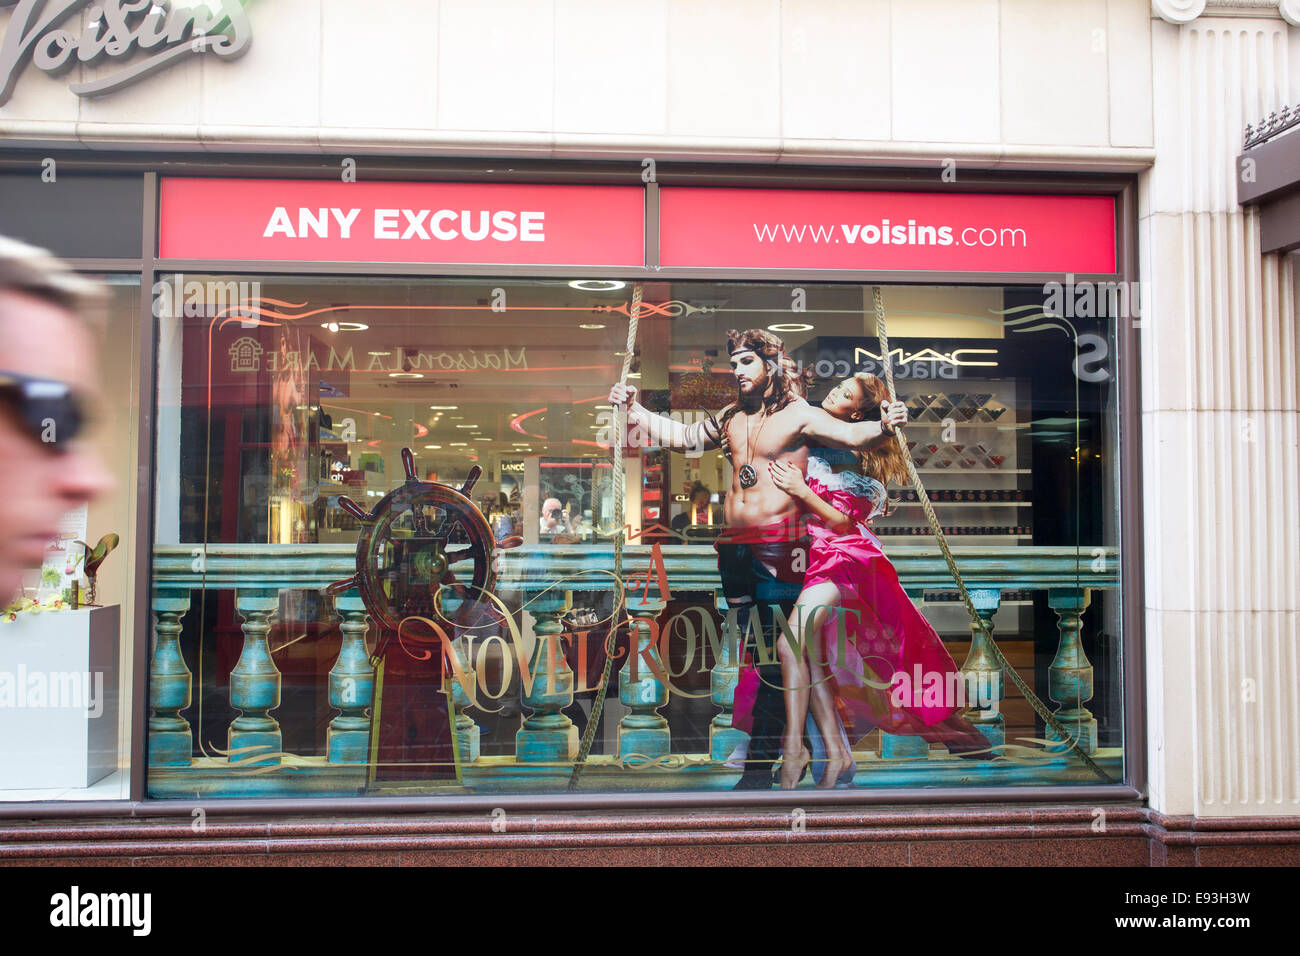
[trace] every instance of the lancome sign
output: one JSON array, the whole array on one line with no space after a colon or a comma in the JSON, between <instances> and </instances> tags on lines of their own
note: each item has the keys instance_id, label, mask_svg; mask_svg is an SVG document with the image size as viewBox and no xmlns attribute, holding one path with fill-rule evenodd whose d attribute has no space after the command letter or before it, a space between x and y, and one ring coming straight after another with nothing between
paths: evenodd
<instances>
[{"instance_id":1,"label":"lancome sign","mask_svg":"<svg viewBox=\"0 0 1300 956\"><path fill-rule=\"evenodd\" d=\"M121 64L120 68L70 85L71 92L87 98L111 92L154 74L193 54L210 53L227 60L245 54L251 43L251 27L241 0L221 0L184 9L174 9L164 0L0 0L0 9L14 7L0 49L0 107L9 101L18 78L28 63L50 75L61 75L80 63L92 66L104 63ZM73 31L82 11L89 8L90 21L79 33Z\"/></svg>"}]
</instances>

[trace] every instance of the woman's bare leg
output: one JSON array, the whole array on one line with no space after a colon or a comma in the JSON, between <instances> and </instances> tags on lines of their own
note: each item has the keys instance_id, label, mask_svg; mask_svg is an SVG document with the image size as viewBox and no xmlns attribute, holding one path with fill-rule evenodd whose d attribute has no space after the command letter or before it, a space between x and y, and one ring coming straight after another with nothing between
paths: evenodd
<instances>
[{"instance_id":1,"label":"woman's bare leg","mask_svg":"<svg viewBox=\"0 0 1300 956\"><path fill-rule=\"evenodd\" d=\"M809 685L806 648L796 654L783 633L778 639L777 646L782 669L787 723L783 744L783 757L781 771L781 789L793 789L801 778L811 757L803 742L803 734L805 719L808 709Z\"/></svg>"},{"instance_id":2,"label":"woman's bare leg","mask_svg":"<svg viewBox=\"0 0 1300 956\"><path fill-rule=\"evenodd\" d=\"M809 707L827 748L827 767L820 786L827 788L833 787L840 774L854 763L852 755L844 746L839 719L825 666L825 649L819 637L832 609L841 604L839 587L828 581L803 589L795 608L792 624L797 628L804 651L804 672L803 685L806 689L804 711L789 716L802 726Z\"/></svg>"}]
</instances>

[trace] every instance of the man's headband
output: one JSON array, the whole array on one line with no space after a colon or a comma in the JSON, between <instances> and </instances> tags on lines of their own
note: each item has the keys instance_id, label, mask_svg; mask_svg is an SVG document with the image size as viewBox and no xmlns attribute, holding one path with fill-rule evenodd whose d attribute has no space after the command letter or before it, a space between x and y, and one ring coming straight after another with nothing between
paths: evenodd
<instances>
[{"instance_id":1,"label":"man's headband","mask_svg":"<svg viewBox=\"0 0 1300 956\"><path fill-rule=\"evenodd\" d=\"M752 347L740 345L742 346L735 348L729 348L728 355L733 356L745 352L750 352L760 357L765 357L762 352ZM785 354L784 346L776 350L774 354L778 356Z\"/></svg>"}]
</instances>

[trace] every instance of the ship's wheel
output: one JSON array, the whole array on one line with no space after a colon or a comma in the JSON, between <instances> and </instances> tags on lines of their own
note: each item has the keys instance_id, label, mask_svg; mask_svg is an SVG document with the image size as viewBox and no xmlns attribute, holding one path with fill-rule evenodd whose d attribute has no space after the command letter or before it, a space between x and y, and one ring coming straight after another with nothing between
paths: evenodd
<instances>
[{"instance_id":1,"label":"ship's wheel","mask_svg":"<svg viewBox=\"0 0 1300 956\"><path fill-rule=\"evenodd\" d=\"M434 481L422 481L417 476L414 456L409 448L402 448L401 455L406 478L404 484L381 498L370 512L346 496L340 496L339 505L363 525L357 546L355 575L327 587L332 595L357 587L368 611L386 632L396 632L401 621L415 615L437 619L448 614L460 602L478 603L475 599L494 585L492 558L494 539L489 525L468 496L482 472L475 464L459 489Z\"/></svg>"}]
</instances>

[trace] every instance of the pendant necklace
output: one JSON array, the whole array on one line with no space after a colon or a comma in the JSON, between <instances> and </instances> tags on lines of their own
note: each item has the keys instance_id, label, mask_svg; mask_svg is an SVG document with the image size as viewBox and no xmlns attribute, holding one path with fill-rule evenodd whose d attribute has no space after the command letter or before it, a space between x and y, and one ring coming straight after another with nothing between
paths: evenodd
<instances>
[{"instance_id":1,"label":"pendant necklace","mask_svg":"<svg viewBox=\"0 0 1300 956\"><path fill-rule=\"evenodd\" d=\"M756 469L752 465L754 454L754 445L760 436L767 419L767 409L764 405L762 420L752 442L749 435L749 423L746 421L746 443L748 455L748 460L741 468L738 475L741 486L747 489L752 487L757 483L758 477Z\"/></svg>"}]
</instances>

